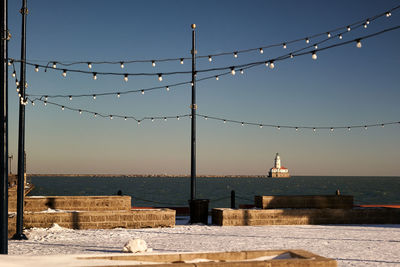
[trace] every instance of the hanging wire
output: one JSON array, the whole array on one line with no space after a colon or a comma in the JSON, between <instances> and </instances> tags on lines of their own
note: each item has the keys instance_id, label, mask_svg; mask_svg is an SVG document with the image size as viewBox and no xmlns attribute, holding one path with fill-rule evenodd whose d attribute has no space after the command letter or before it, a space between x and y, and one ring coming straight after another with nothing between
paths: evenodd
<instances>
[{"instance_id":1,"label":"hanging wire","mask_svg":"<svg viewBox=\"0 0 400 267\"><path fill-rule=\"evenodd\" d=\"M301 38L291 40L253 48L217 53L214 54L200 55L195 58L207 58L211 62L213 57L216 57L229 55L233 55L236 57L240 54L256 51L263 53L265 49L282 46L284 49L290 44L305 41L309 44L310 39L314 39L321 36L327 36L330 40L333 34L339 31L344 31L340 34L342 35L350 31L347 29L354 29L362 26L365 28L371 22L379 18L384 17L389 17L388 15L400 8L400 5L398 5L386 11L371 17L339 27ZM89 69L91 69L93 65L108 64L120 64L121 68L124 68L124 65L134 63L151 63L154 67L157 62L163 62L176 61L183 65L184 60L190 60L190 57L180 57L176 58L152 59L121 60L107 61L79 61L63 62L54 60L50 61L38 60L30 61L26 61L26 64L31 64L37 66L43 67L46 69L50 68L50 65L55 65L70 66L82 64L87 64ZM35 64L34 62L47 62L46 65Z\"/></svg>"},{"instance_id":2,"label":"hanging wire","mask_svg":"<svg viewBox=\"0 0 400 267\"><path fill-rule=\"evenodd\" d=\"M342 46L353 43L356 43L356 47L360 47L361 41L367 39L392 31L400 29L400 25L382 30L381 31L359 37L343 42L333 44L328 46L315 48L311 50L303 51L310 48L310 46L308 46L275 58L270 58L265 60L259 61L238 65L226 67L215 68L199 70L195 73L200 73L204 72L215 71L230 70L229 72L225 72L215 75L208 76L197 80L198 81L202 81L211 79L215 78L218 80L220 76L224 76L229 74L233 74L233 70L244 70L253 68L264 64L270 67L271 69L274 68L276 62L295 58L293 57L297 57L311 54L315 60L314 56L318 52L323 51ZM146 91L156 90L169 87L167 88L188 84L192 81L188 81L164 86L160 86L142 89L138 89L118 92L112 91L114 92L95 93L96 96L116 95L135 93L141 92L142 94ZM50 98L81 97L86 97L93 96L93 94L60 95L50 95L37 94L29 96ZM164 75L169 75L173 73L164 73ZM153 75L159 75L159 73L153 73ZM186 73L192 73L191 72L183 72Z\"/></svg>"},{"instance_id":3,"label":"hanging wire","mask_svg":"<svg viewBox=\"0 0 400 267\"><path fill-rule=\"evenodd\" d=\"M367 129L373 127L382 127L389 125L400 124L400 121L394 122L387 122L371 124L361 124L341 126L315 126L293 125L269 124L257 122L253 122L236 120L219 117L211 116L203 114L196 114L197 118L198 117L204 118L206 120L210 119L211 120L221 121L225 123L229 123L240 124L243 126L247 125L252 126L275 128L279 130L284 128L287 129L294 129L297 131L303 129L314 130L312 131L321 130L328 130L332 131L336 129L345 129L349 130L353 129L362 128ZM52 102L40 99L33 99L27 98L33 104L37 101L41 102L45 105L51 105L56 106L64 110L68 110L78 112L81 114L86 113L101 117L102 118L118 118L127 120L128 119L132 119L139 123L143 121L150 120L152 121L157 120L178 119L187 117L191 118L190 114L177 115L173 116L159 116L149 117L147 116L140 119L136 118L135 116L123 115L106 114L93 111L85 109L73 108L67 106Z\"/></svg>"}]
</instances>

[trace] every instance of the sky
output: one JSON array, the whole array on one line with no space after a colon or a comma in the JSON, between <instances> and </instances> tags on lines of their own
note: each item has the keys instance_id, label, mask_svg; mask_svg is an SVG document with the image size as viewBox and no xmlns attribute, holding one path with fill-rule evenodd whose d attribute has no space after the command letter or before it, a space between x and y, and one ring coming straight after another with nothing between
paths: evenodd
<instances>
[{"instance_id":1,"label":"sky","mask_svg":"<svg viewBox=\"0 0 400 267\"><path fill-rule=\"evenodd\" d=\"M398 1L190 1L28 1L27 34L27 60L39 64L50 62L151 60L156 59L190 57L192 34L191 24L196 23L196 45L198 56L230 52L227 56L214 57L211 63L206 58L197 60L197 69L231 66L275 58L307 45L304 41L288 44L286 49L280 46L259 52L240 53L235 59L232 52L300 39L368 19L395 7ZM362 48L357 48L354 43L319 52L317 60L313 60L310 54L276 62L274 70L261 65L247 70L242 74L221 76L219 80L212 79L196 82L197 113L228 119L263 124L320 127L350 126L400 121L399 92L400 30L396 30L362 41ZM400 176L400 144L398 140L400 124L377 127L329 130L292 129L252 126L212 120L197 117L197 173L223 175L265 175L272 166L276 152L280 153L283 165L294 175L385 176ZM190 118L137 122L133 120L96 118L91 114L65 110L36 101L36 106L26 105L26 145L28 173L159 174L190 174ZM176 116L190 113L191 87L187 84L179 87L124 95L117 99L116 95L93 98L59 98L48 100L69 107L102 113L137 117ZM65 78L57 71L52 70L35 72L33 66L27 66L27 95L93 94L134 90L189 81L192 74L164 75L161 83L156 76L138 77L130 76L127 83L119 76L99 76L95 81L90 74L68 72ZM170 62L144 63L125 64L124 70L118 65L94 65L90 71L99 71L124 73L191 71L191 61L186 59L182 65L178 60ZM14 156L12 171L16 173L18 130L18 98L9 67L9 153ZM318 47L353 39L392 27L400 25L400 10L395 10L389 18L383 17L371 22L366 29L362 27L343 34L343 39L334 38ZM20 58L21 18L20 9L23 1L9 1L9 27L12 37L9 43L9 58ZM58 68L89 70L87 64ZM198 73L198 78L215 75L219 72ZM327 37L323 36L311 39L310 45Z\"/></svg>"}]
</instances>

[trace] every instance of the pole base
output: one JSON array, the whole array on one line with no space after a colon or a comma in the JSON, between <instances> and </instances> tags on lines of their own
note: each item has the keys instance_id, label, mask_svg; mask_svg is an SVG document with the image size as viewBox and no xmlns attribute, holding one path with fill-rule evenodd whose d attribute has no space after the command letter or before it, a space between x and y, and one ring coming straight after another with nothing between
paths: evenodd
<instances>
[{"instance_id":1,"label":"pole base","mask_svg":"<svg viewBox=\"0 0 400 267\"><path fill-rule=\"evenodd\" d=\"M13 235L11 239L14 240L28 240L28 239L25 234L22 233L20 234L17 233Z\"/></svg>"}]
</instances>

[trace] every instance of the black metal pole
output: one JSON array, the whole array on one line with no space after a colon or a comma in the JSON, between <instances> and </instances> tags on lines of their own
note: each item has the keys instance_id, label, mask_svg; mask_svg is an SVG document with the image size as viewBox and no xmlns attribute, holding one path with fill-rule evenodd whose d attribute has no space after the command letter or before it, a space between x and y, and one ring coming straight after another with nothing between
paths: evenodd
<instances>
[{"instance_id":1,"label":"black metal pole","mask_svg":"<svg viewBox=\"0 0 400 267\"><path fill-rule=\"evenodd\" d=\"M20 11L22 18L21 50L20 76L19 91L20 95L21 95L19 103L19 124L18 147L18 175L17 198L17 211L16 232L12 239L19 240L27 239L23 232L24 195L25 183L25 154L24 156L25 148L25 100L26 78L26 62L25 64L26 56L26 16L28 12L27 5L27 0L23 0L23 5Z\"/></svg>"},{"instance_id":2,"label":"black metal pole","mask_svg":"<svg viewBox=\"0 0 400 267\"><path fill-rule=\"evenodd\" d=\"M236 208L235 199L235 192L233 189L231 192L231 209L235 209Z\"/></svg>"},{"instance_id":3,"label":"black metal pole","mask_svg":"<svg viewBox=\"0 0 400 267\"><path fill-rule=\"evenodd\" d=\"M7 67L8 61L8 29L7 8L8 0L1 0L2 2L1 7L2 9L0 13L1 27L0 29L1 33L0 49L2 54L1 56L0 71L1 75L0 88L0 124L1 139L0 143L2 148L0 154L0 228L0 254L8 254L8 65Z\"/></svg>"},{"instance_id":4,"label":"black metal pole","mask_svg":"<svg viewBox=\"0 0 400 267\"><path fill-rule=\"evenodd\" d=\"M191 24L192 32L192 51L191 49L192 57L192 93L191 116L191 200L196 199L196 111L197 107L196 102L196 94L195 90L196 86L196 60L195 37L195 32L196 24Z\"/></svg>"}]
</instances>

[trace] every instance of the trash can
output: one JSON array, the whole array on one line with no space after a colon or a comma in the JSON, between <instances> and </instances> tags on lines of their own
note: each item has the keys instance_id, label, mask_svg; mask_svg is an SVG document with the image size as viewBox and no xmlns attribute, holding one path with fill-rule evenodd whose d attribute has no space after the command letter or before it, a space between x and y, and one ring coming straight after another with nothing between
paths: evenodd
<instances>
[{"instance_id":1,"label":"trash can","mask_svg":"<svg viewBox=\"0 0 400 267\"><path fill-rule=\"evenodd\" d=\"M209 199L196 199L192 200L189 200L190 212L190 224L198 223L202 223L206 225L208 224L208 211Z\"/></svg>"}]
</instances>

